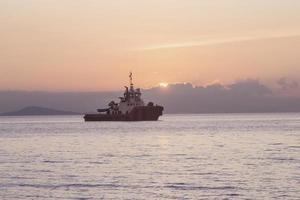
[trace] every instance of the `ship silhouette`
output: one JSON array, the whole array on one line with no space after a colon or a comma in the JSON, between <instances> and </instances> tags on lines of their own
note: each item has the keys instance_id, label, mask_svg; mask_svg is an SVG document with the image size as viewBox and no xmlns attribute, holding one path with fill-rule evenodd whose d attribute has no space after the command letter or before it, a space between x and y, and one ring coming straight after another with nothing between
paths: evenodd
<instances>
[{"instance_id":1,"label":"ship silhouette","mask_svg":"<svg viewBox=\"0 0 300 200\"><path fill-rule=\"evenodd\" d=\"M132 78L132 74L131 71L129 76L130 80L130 87L125 86L125 91L123 97L119 97L120 101L119 103L112 101L108 104L108 108L102 109L97 109L98 113L96 114L88 114L84 115L84 120L87 121L156 121L163 113L163 107L159 105L154 105L154 102L149 102L146 106L141 96L142 94L140 88L134 89Z\"/></svg>"}]
</instances>

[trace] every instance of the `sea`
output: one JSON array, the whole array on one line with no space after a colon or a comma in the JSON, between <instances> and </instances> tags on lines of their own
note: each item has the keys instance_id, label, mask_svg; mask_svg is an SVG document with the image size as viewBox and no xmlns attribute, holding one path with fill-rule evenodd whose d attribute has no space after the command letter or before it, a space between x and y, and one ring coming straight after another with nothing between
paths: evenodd
<instances>
[{"instance_id":1,"label":"sea","mask_svg":"<svg viewBox=\"0 0 300 200\"><path fill-rule=\"evenodd\" d=\"M167 114L161 117L159 121L149 122L84 122L82 116L51 116L17 117L0 117L0 200L20 199L24 200L31 199L72 199L76 200L103 199L222 199L300 199L300 113L275 113L271 114L183 114L179 115Z\"/></svg>"}]
</instances>

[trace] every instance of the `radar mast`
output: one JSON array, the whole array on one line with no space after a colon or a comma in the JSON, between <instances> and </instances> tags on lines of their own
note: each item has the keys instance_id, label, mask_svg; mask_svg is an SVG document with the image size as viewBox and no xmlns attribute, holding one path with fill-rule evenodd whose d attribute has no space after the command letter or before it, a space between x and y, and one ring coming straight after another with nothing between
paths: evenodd
<instances>
[{"instance_id":1,"label":"radar mast","mask_svg":"<svg viewBox=\"0 0 300 200\"><path fill-rule=\"evenodd\" d=\"M134 90L133 85L132 77L132 73L131 71L129 75L130 81L130 89L131 91Z\"/></svg>"}]
</instances>

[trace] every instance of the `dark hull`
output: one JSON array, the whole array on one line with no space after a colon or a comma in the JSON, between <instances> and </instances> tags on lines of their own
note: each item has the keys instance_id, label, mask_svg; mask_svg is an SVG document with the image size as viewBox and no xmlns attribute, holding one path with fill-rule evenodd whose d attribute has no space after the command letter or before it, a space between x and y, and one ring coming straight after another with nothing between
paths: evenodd
<instances>
[{"instance_id":1,"label":"dark hull","mask_svg":"<svg viewBox=\"0 0 300 200\"><path fill-rule=\"evenodd\" d=\"M84 120L87 121L154 121L158 120L159 116L161 116L163 111L163 107L161 106L138 106L140 107L136 107L128 114L117 114L113 115L107 114L87 114L84 116Z\"/></svg>"}]
</instances>

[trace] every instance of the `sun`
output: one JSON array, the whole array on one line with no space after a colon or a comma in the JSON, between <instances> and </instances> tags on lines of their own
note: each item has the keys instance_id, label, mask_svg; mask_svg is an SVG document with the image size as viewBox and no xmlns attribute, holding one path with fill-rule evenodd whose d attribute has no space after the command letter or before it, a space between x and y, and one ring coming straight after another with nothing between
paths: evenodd
<instances>
[{"instance_id":1,"label":"sun","mask_svg":"<svg viewBox=\"0 0 300 200\"><path fill-rule=\"evenodd\" d=\"M159 82L159 86L163 88L169 87L168 86L169 84L165 82L161 82L160 84Z\"/></svg>"}]
</instances>

